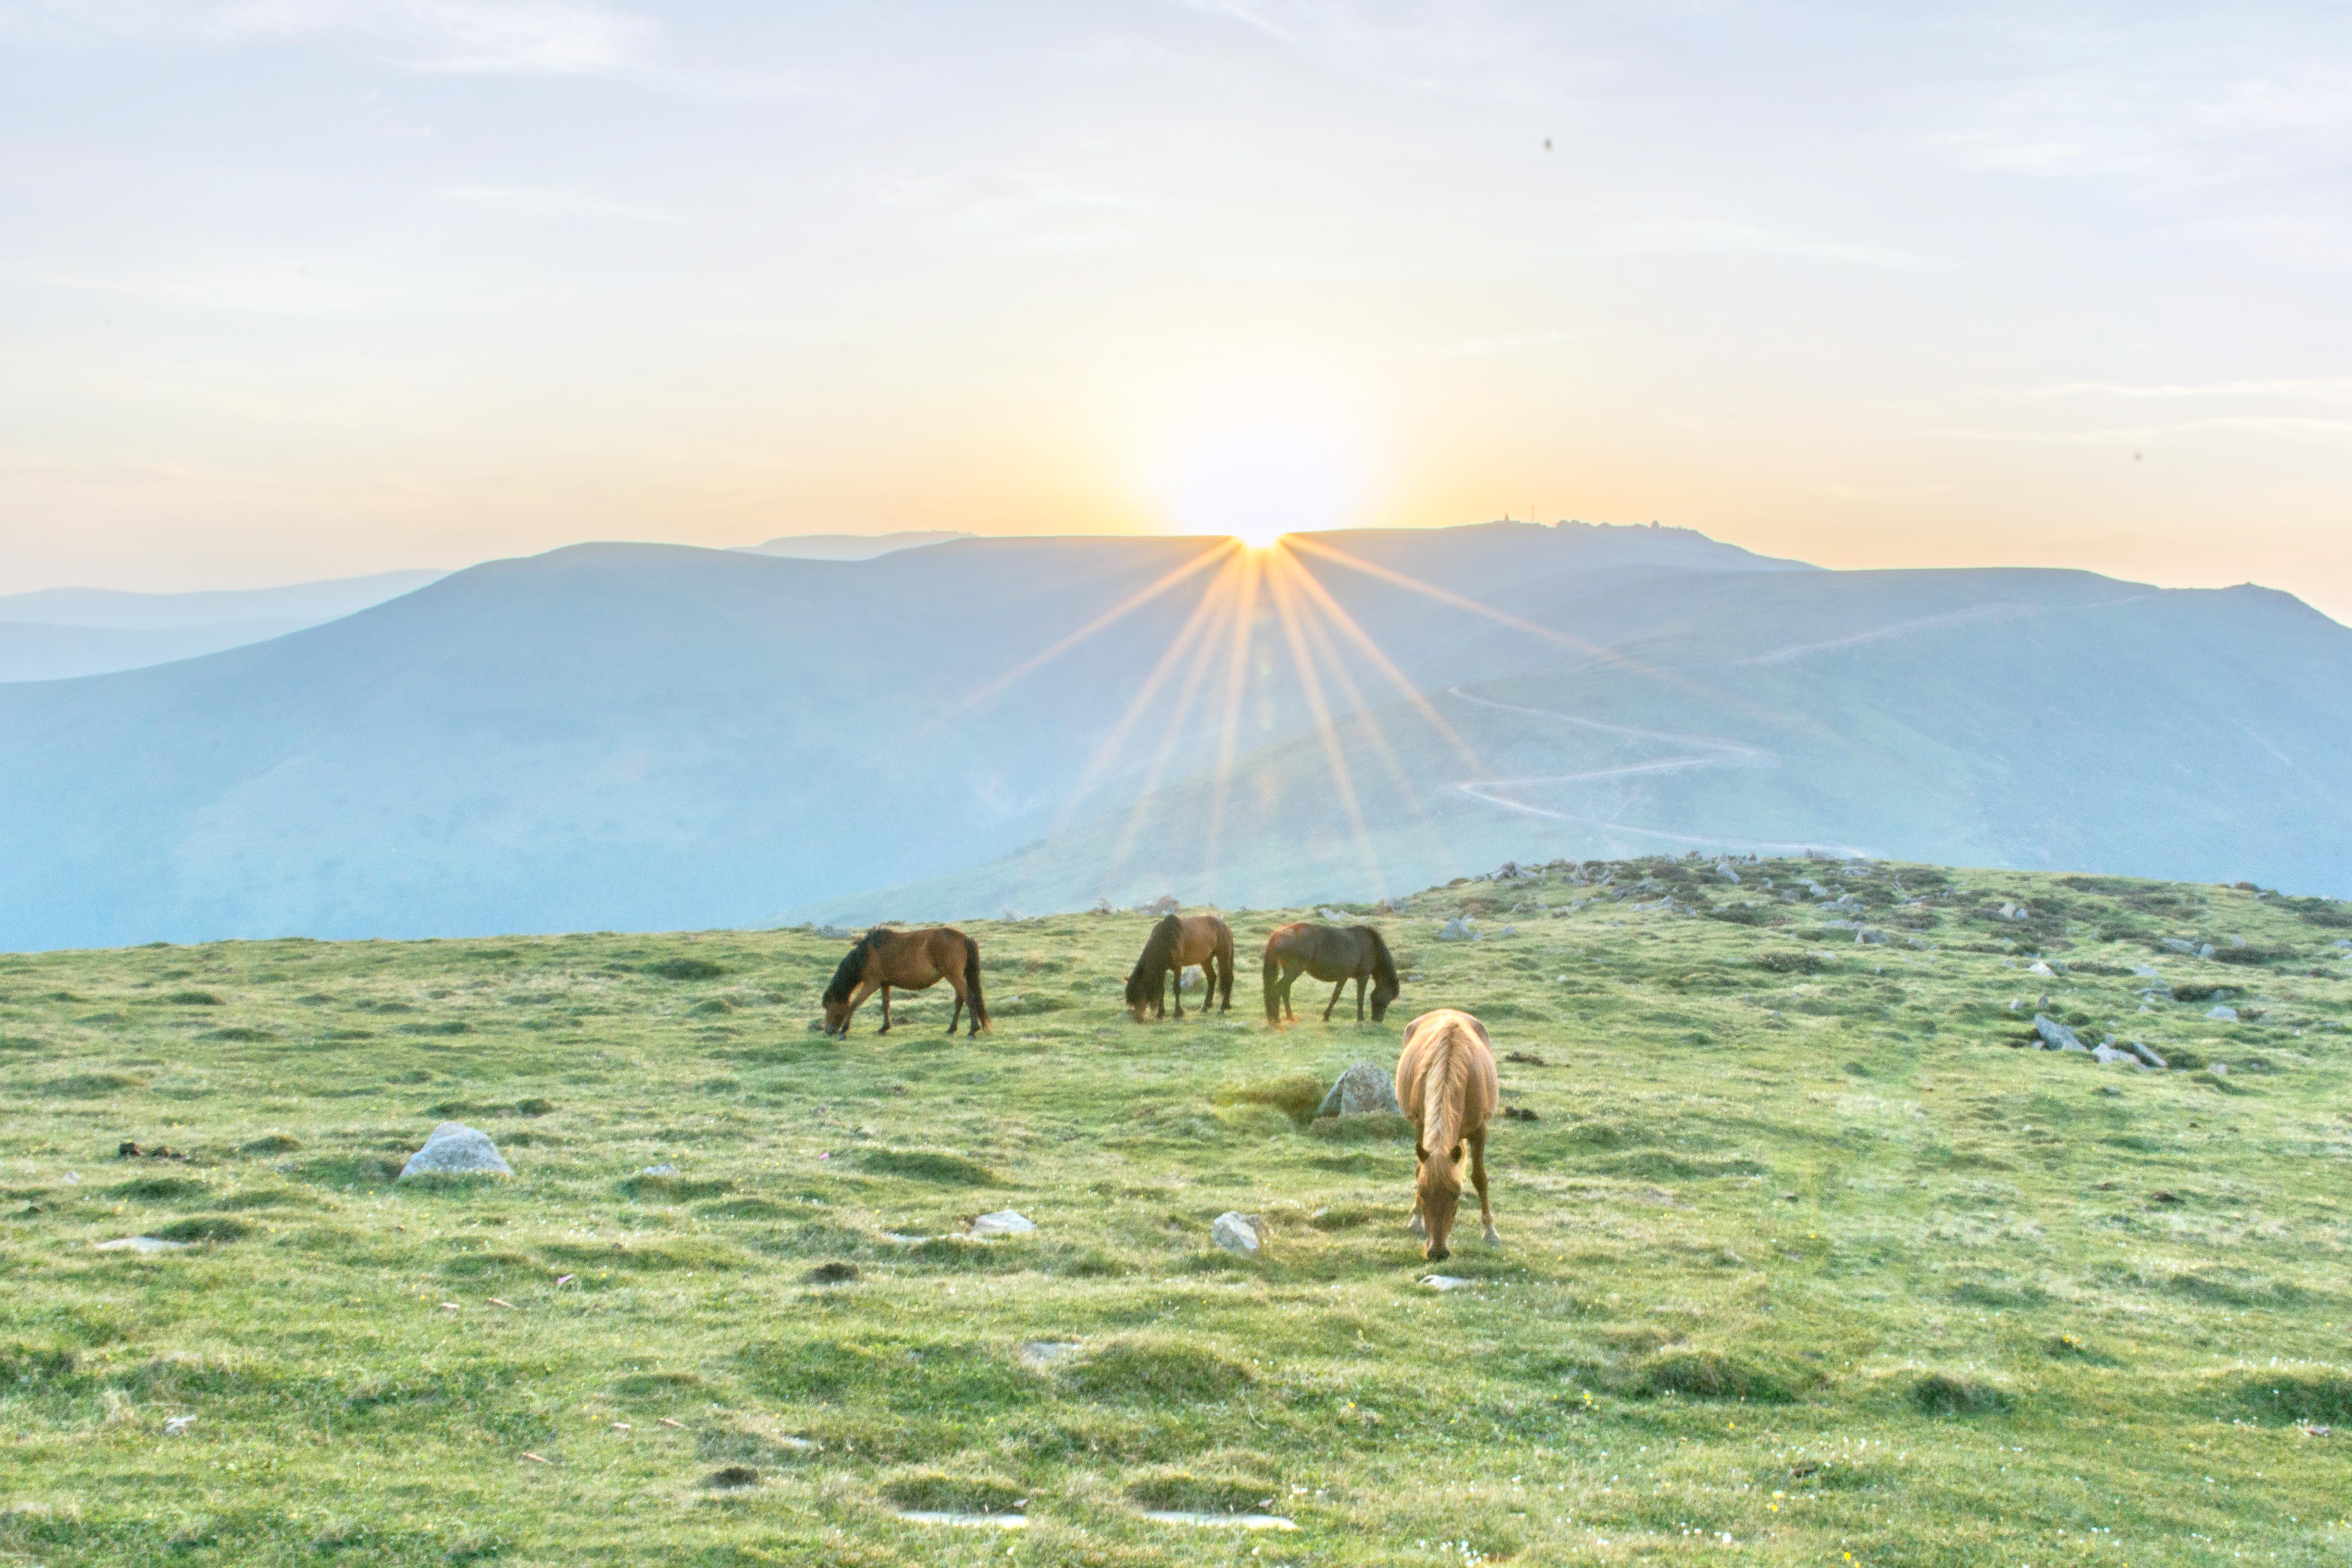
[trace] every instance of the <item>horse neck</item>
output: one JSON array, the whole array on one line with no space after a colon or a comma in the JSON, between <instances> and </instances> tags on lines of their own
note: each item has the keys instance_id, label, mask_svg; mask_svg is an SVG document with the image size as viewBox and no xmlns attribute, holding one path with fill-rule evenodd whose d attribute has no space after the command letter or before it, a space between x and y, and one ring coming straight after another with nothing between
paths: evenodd
<instances>
[{"instance_id":1,"label":"horse neck","mask_svg":"<svg viewBox=\"0 0 2352 1568\"><path fill-rule=\"evenodd\" d=\"M1468 1090L1468 1056L1449 1029L1436 1040L1422 1077L1423 1113L1423 1144L1436 1163L1444 1166L1447 1180L1458 1188L1458 1181L1453 1177L1452 1150L1461 1132Z\"/></svg>"}]
</instances>

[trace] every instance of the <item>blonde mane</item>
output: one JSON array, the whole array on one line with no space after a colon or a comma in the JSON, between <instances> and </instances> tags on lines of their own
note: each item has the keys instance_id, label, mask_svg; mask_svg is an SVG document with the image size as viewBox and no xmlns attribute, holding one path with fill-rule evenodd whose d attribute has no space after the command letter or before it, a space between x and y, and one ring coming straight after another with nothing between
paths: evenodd
<instances>
[{"instance_id":1,"label":"blonde mane","mask_svg":"<svg viewBox=\"0 0 2352 1568\"><path fill-rule=\"evenodd\" d=\"M1458 1192L1461 1185L1454 1158L1472 1070L1471 1052L1464 1047L1467 1030L1458 1023L1449 1023L1432 1044L1432 1057L1443 1057L1427 1062L1422 1076L1423 1142L1434 1176L1442 1174L1443 1184Z\"/></svg>"}]
</instances>

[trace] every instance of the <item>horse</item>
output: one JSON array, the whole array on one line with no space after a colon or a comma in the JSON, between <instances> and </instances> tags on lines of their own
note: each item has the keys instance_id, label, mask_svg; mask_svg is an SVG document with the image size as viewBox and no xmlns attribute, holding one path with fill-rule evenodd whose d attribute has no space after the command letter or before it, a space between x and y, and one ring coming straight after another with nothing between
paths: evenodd
<instances>
[{"instance_id":1,"label":"horse","mask_svg":"<svg viewBox=\"0 0 2352 1568\"><path fill-rule=\"evenodd\" d=\"M1499 1101L1498 1079L1489 1034L1482 1022L1465 1012L1442 1008L1416 1018L1406 1029L1394 1082L1396 1097L1416 1128L1416 1196L1408 1229L1425 1239L1423 1257L1434 1263L1449 1258L1448 1243L1461 1194L1460 1162L1466 1144L1486 1245L1501 1245L1494 1223L1484 1158L1486 1127Z\"/></svg>"},{"instance_id":2,"label":"horse","mask_svg":"<svg viewBox=\"0 0 2352 1568\"><path fill-rule=\"evenodd\" d=\"M957 998L946 1033L952 1037L966 1006L970 1006L971 1037L991 1026L982 995L978 943L960 931L948 926L905 932L877 925L846 953L823 994L824 1033L846 1038L851 1016L873 991L880 989L883 1005L883 1035L890 1032L890 986L923 990L945 978Z\"/></svg>"},{"instance_id":3,"label":"horse","mask_svg":"<svg viewBox=\"0 0 2352 1568\"><path fill-rule=\"evenodd\" d=\"M1302 969L1318 980L1336 983L1323 1016L1327 1022L1349 979L1356 983L1357 1022L1363 1022L1366 979L1372 980L1371 1021L1381 1023L1389 1004L1400 994L1401 986L1391 953L1377 930L1364 925L1344 928L1300 921L1277 928L1266 940L1263 965L1265 1003L1268 1023L1279 1027L1285 1013L1296 1020L1289 1007L1291 988Z\"/></svg>"},{"instance_id":4,"label":"horse","mask_svg":"<svg viewBox=\"0 0 2352 1568\"><path fill-rule=\"evenodd\" d=\"M1142 1023L1147 1009L1156 1016L1165 1016L1167 980L1172 971L1176 980L1176 1017L1182 1019L1181 994L1182 971L1192 964L1202 968L1205 988L1201 1011L1205 1015L1211 1003L1219 1001L1222 986L1222 1010L1229 1013L1234 973L1234 947L1231 931L1223 921L1213 914L1184 917L1170 914L1156 923L1126 984L1126 1004L1134 1020Z\"/></svg>"}]
</instances>

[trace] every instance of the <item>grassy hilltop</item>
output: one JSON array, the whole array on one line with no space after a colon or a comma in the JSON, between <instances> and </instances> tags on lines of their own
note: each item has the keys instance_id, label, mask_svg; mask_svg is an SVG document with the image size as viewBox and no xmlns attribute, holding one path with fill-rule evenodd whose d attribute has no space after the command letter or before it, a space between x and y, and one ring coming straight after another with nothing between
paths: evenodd
<instances>
[{"instance_id":1,"label":"grassy hilltop","mask_svg":"<svg viewBox=\"0 0 2352 1568\"><path fill-rule=\"evenodd\" d=\"M2341 1563L2352 1547L2352 1094L2347 1094L2346 907L2210 887L1885 865L1742 864L1736 887L1698 861L1618 862L1605 889L1549 877L1455 884L1380 917L1412 978L1386 1026L1263 1026L1252 973L1229 1019L1132 1026L1117 991L1149 922L1132 914L977 923L997 1027L977 1042L943 1039L945 988L904 1009L900 1033L828 1041L808 1025L844 942L801 931L384 943L254 942L0 959L0 1561L36 1563L1570 1563L1664 1560L1886 1563ZM1491 1154L1503 1249L1466 1242L1444 1268L1474 1285L1439 1294L1402 1231L1412 1152L1391 1119L1302 1124L1322 1083L1356 1059L1391 1064L1402 1025L1441 1003L1477 1011L1512 1059ZM491 1131L520 1174L495 1185L392 1186L400 1161L446 1118ZM2020 1047L2036 1013L2159 1050L2164 1073ZM1292 1533L1157 1523L1144 1510L1262 1508L1297 1521ZM1208 1222L1233 1208L1271 1222L1263 1260L1214 1250ZM902 1510L1002 1510L1026 1500L1026 1531L907 1522ZM1013 1207L1036 1233L986 1242L959 1234L973 1215ZM188 1244L147 1256L92 1245L137 1235ZM1488 940L1440 942L1439 922L1467 912ZM117 1160L123 1139L189 1158ZM1278 917L1234 918L1246 952Z\"/></svg>"}]
</instances>

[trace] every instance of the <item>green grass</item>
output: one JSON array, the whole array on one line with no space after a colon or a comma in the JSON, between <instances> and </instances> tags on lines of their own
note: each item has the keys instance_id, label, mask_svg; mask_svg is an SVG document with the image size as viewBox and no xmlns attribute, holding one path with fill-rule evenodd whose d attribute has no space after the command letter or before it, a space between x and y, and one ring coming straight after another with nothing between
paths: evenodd
<instances>
[{"instance_id":1,"label":"green grass","mask_svg":"<svg viewBox=\"0 0 2352 1568\"><path fill-rule=\"evenodd\" d=\"M1613 888L1475 881L1421 895L1382 920L1410 979L1388 1026L1263 1026L1251 984L1230 1016L1135 1026L1118 1005L1144 916L974 923L1000 1022L978 1041L945 1038L946 991L901 1000L899 1031L829 1041L812 1024L842 944L797 931L329 944L282 941L0 958L0 1563L734 1563L1722 1562L1904 1564L2336 1563L2352 1550L2352 1124L2336 909L2214 888L1917 868L1767 864L1733 889L1694 862L1618 865ZM1494 1021L1509 1106L1490 1143L1502 1249L1465 1244L1444 1267L1475 1285L1438 1294L1404 1232L1412 1150L1398 1118L1300 1122L1316 1089L1357 1059L1391 1063L1402 1024L1441 1004ZM489 1131L519 1175L419 1187L389 1180L436 1122L455 1117ZM2018 1047L2037 1011L2209 1069L2154 1073ZM1296 1533L1248 1534L1152 1522L1146 1510L1264 1508L1297 1520ZM1776 896L1800 875L1851 894L1875 946ZM1266 1256L1244 1262L1210 1246L1209 1222L1228 1208L1267 1219ZM1033 1523L1020 1535L903 1521L898 1510L991 1511L1020 1504ZM1035 1234L976 1241L965 1223L1005 1207L1035 1220ZM1440 944L1437 924L1467 910L1495 940ZM92 1245L132 1235L186 1243L149 1256ZM2173 993L2227 990L2238 1024ZM2213 962L2163 950L2166 935L2216 943ZM1285 916L1234 917L1245 947ZM187 1159L116 1159L125 1139Z\"/></svg>"}]
</instances>

